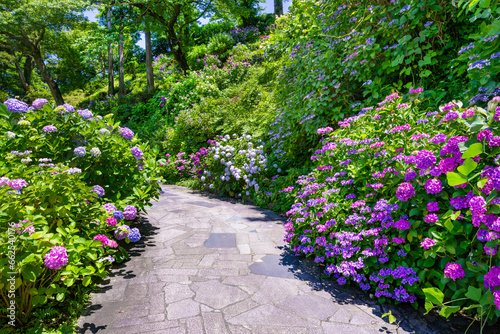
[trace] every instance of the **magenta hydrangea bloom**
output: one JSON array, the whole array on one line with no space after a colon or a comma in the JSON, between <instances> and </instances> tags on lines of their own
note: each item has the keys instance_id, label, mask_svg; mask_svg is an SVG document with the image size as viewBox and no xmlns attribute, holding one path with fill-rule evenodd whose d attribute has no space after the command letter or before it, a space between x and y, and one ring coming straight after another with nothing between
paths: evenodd
<instances>
[{"instance_id":1,"label":"magenta hydrangea bloom","mask_svg":"<svg viewBox=\"0 0 500 334\"><path fill-rule=\"evenodd\" d=\"M94 241L97 240L102 242L102 246L103 248L106 244L107 246L108 240L109 240L107 236L103 235L96 235L93 239Z\"/></svg>"},{"instance_id":2,"label":"magenta hydrangea bloom","mask_svg":"<svg viewBox=\"0 0 500 334\"><path fill-rule=\"evenodd\" d=\"M11 181L8 184L11 188L16 190L20 190L24 187L28 186L28 183L23 179L15 179Z\"/></svg>"},{"instance_id":3,"label":"magenta hydrangea bloom","mask_svg":"<svg viewBox=\"0 0 500 334\"><path fill-rule=\"evenodd\" d=\"M494 298L494 302L497 308L500 310L500 290L498 291L493 292Z\"/></svg>"},{"instance_id":4,"label":"magenta hydrangea bloom","mask_svg":"<svg viewBox=\"0 0 500 334\"><path fill-rule=\"evenodd\" d=\"M500 286L500 267L496 267L494 265L484 277L484 283L485 287L493 291L497 286Z\"/></svg>"},{"instance_id":5,"label":"magenta hydrangea bloom","mask_svg":"<svg viewBox=\"0 0 500 334\"><path fill-rule=\"evenodd\" d=\"M420 169L427 169L436 163L436 159L435 154L431 152L426 150L422 150L417 153L416 160L416 167Z\"/></svg>"},{"instance_id":6,"label":"magenta hydrangea bloom","mask_svg":"<svg viewBox=\"0 0 500 334\"><path fill-rule=\"evenodd\" d=\"M480 132L479 132L477 136L477 140L479 141L483 141L481 140L485 139L485 141L490 141L493 137L493 133L489 130L484 130Z\"/></svg>"},{"instance_id":7,"label":"magenta hydrangea bloom","mask_svg":"<svg viewBox=\"0 0 500 334\"><path fill-rule=\"evenodd\" d=\"M434 212L439 211L439 203L437 202L429 202L427 205L427 210L430 212Z\"/></svg>"},{"instance_id":8,"label":"magenta hydrangea bloom","mask_svg":"<svg viewBox=\"0 0 500 334\"><path fill-rule=\"evenodd\" d=\"M446 268L445 266L444 275L448 278L450 278L454 281L465 277L465 273L460 263L447 263Z\"/></svg>"},{"instance_id":9,"label":"magenta hydrangea bloom","mask_svg":"<svg viewBox=\"0 0 500 334\"><path fill-rule=\"evenodd\" d=\"M430 214L425 217L425 222L429 223L433 223L438 221L439 219L437 215L435 214Z\"/></svg>"},{"instance_id":10,"label":"magenta hydrangea bloom","mask_svg":"<svg viewBox=\"0 0 500 334\"><path fill-rule=\"evenodd\" d=\"M423 248L428 249L436 244L436 241L434 239L428 238L424 238L426 239L422 240L421 245Z\"/></svg>"},{"instance_id":11,"label":"magenta hydrangea bloom","mask_svg":"<svg viewBox=\"0 0 500 334\"><path fill-rule=\"evenodd\" d=\"M486 203L485 199L481 196L477 196L470 199L470 200L468 204L471 211L473 215L485 214L486 210Z\"/></svg>"},{"instance_id":12,"label":"magenta hydrangea bloom","mask_svg":"<svg viewBox=\"0 0 500 334\"><path fill-rule=\"evenodd\" d=\"M114 217L110 217L106 219L106 222L108 226L115 226L117 225L117 221Z\"/></svg>"},{"instance_id":13,"label":"magenta hydrangea bloom","mask_svg":"<svg viewBox=\"0 0 500 334\"><path fill-rule=\"evenodd\" d=\"M399 200L404 201L408 201L415 193L415 191L413 187L410 183L406 182L402 183L402 185L401 183L396 192L396 196Z\"/></svg>"},{"instance_id":14,"label":"magenta hydrangea bloom","mask_svg":"<svg viewBox=\"0 0 500 334\"><path fill-rule=\"evenodd\" d=\"M137 214L137 209L133 206L129 205L125 207L124 212L124 218L127 220L131 220L135 219Z\"/></svg>"},{"instance_id":15,"label":"magenta hydrangea bloom","mask_svg":"<svg viewBox=\"0 0 500 334\"><path fill-rule=\"evenodd\" d=\"M66 251L65 247L59 246L54 246L49 252L45 254L45 260L44 262L47 268L56 270L61 268L62 267L67 264L68 260L67 252Z\"/></svg>"},{"instance_id":16,"label":"magenta hydrangea bloom","mask_svg":"<svg viewBox=\"0 0 500 334\"><path fill-rule=\"evenodd\" d=\"M436 179L430 179L426 181L425 188L428 194L436 194L442 191L442 183L440 180Z\"/></svg>"},{"instance_id":17,"label":"magenta hydrangea bloom","mask_svg":"<svg viewBox=\"0 0 500 334\"><path fill-rule=\"evenodd\" d=\"M407 220L403 219L401 219L394 224L394 225L397 229L402 230L407 230L409 229L411 224Z\"/></svg>"}]
</instances>

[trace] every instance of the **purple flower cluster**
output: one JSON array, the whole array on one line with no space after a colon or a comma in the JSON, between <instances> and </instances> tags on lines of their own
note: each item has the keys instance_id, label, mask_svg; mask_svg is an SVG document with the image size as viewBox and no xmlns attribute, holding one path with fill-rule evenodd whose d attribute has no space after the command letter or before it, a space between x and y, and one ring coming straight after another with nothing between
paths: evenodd
<instances>
[{"instance_id":1,"label":"purple flower cluster","mask_svg":"<svg viewBox=\"0 0 500 334\"><path fill-rule=\"evenodd\" d=\"M135 219L137 214L137 210L134 206L130 205L129 205L125 207L124 212L124 216L126 220L133 220Z\"/></svg>"},{"instance_id":2,"label":"purple flower cluster","mask_svg":"<svg viewBox=\"0 0 500 334\"><path fill-rule=\"evenodd\" d=\"M58 270L62 267L67 264L68 260L67 252L65 247L59 246L54 246L49 252L45 254L44 259L45 266L50 269Z\"/></svg>"},{"instance_id":3,"label":"purple flower cluster","mask_svg":"<svg viewBox=\"0 0 500 334\"><path fill-rule=\"evenodd\" d=\"M397 188L396 195L397 198L402 201L408 201L415 193L415 191L413 187L410 183L406 182L404 182Z\"/></svg>"},{"instance_id":4,"label":"purple flower cluster","mask_svg":"<svg viewBox=\"0 0 500 334\"><path fill-rule=\"evenodd\" d=\"M26 103L16 99L11 98L3 102L7 107L7 111L9 111L15 113L25 113L28 111L29 107Z\"/></svg>"},{"instance_id":5,"label":"purple flower cluster","mask_svg":"<svg viewBox=\"0 0 500 334\"><path fill-rule=\"evenodd\" d=\"M53 125L48 125L44 127L43 128L42 130L46 133L57 132L57 128Z\"/></svg>"}]
</instances>

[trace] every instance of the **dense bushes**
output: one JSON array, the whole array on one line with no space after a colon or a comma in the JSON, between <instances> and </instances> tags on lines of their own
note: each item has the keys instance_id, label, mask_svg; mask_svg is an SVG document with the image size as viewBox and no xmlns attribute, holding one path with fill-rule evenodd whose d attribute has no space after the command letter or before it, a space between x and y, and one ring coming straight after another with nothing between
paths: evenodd
<instances>
[{"instance_id":1,"label":"dense bushes","mask_svg":"<svg viewBox=\"0 0 500 334\"><path fill-rule=\"evenodd\" d=\"M427 0L423 1L390 2L366 1L359 4L350 4L340 1L319 2L313 1L302 1L294 4L290 13L277 22L277 28L267 41L267 54L269 58L279 60L282 65L277 81L277 106L283 110L282 126L291 130L293 134L285 140L283 149L290 153L290 159L297 165L303 164L310 153L293 149L296 143L303 147L314 147L317 142L314 136L315 129L334 123L373 103L394 90L409 89L412 84L426 87L424 95L437 104L456 98L465 99L484 91L490 95L499 84L494 64L498 64L498 58L491 59L491 55L498 47L500 39L494 37L499 23L488 25L479 19L470 21L470 15L459 15L461 8L448 1ZM477 79L474 83L466 76L469 59L488 59L489 67L486 73L477 68ZM468 35L474 33L483 47L480 56L471 46L464 48L469 42ZM311 122L301 123L304 117L311 117ZM495 17L491 10L482 17Z\"/></svg>"},{"instance_id":2,"label":"dense bushes","mask_svg":"<svg viewBox=\"0 0 500 334\"><path fill-rule=\"evenodd\" d=\"M288 212L287 232L286 238L295 252L311 256L340 284L356 283L364 290L371 290L382 302L390 298L397 302L415 302L427 295L426 309L443 302L443 296L453 301L440 312L446 316L465 308L492 321L500 316L500 283L496 274L500 265L498 252L500 226L498 193L500 189L498 161L500 151L499 96L491 102L487 111L476 107L462 108L462 102L451 102L441 106L438 111L421 107L417 98L422 89L417 89L403 99L396 93L391 94L377 106L367 109L364 113L339 122L340 129L320 128L317 132L323 139L320 147L311 158L316 167L313 172L298 179L300 187L293 190L297 201Z\"/></svg>"},{"instance_id":3,"label":"dense bushes","mask_svg":"<svg viewBox=\"0 0 500 334\"><path fill-rule=\"evenodd\" d=\"M52 108L42 99L35 100L31 108L22 102L11 99L0 105L0 154L3 158L0 163L0 224L3 228L0 238L1 243L0 260L1 267L0 280L2 318L11 321L6 316L9 292L15 292L10 300L15 300L17 322L23 324L37 320L32 314L42 315L44 309L51 315L44 321L48 324L55 324L64 319L81 306L74 296L82 294L82 288L94 284L97 278L106 276L106 265L114 261L121 261L128 255L120 245L123 241L134 242L140 239L140 230L130 228L124 220L133 220L145 207L150 205L149 201L159 195L156 155L146 145L139 142L130 129L119 126L110 114L104 117L95 116L88 110L75 110L69 105ZM15 284L11 286L8 279L15 276Z\"/></svg>"}]
</instances>

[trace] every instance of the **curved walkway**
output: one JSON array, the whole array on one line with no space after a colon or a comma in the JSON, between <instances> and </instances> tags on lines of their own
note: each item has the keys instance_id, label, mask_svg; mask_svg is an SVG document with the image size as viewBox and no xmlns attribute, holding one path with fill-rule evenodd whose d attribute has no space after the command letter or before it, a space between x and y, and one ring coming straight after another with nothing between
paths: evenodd
<instances>
[{"instance_id":1,"label":"curved walkway","mask_svg":"<svg viewBox=\"0 0 500 334\"><path fill-rule=\"evenodd\" d=\"M317 267L290 255L284 248L282 219L273 212L248 205L208 197L185 188L164 185L162 197L148 210L149 214L141 223L142 240L130 249L131 259L124 264L114 266L111 274L97 293L92 294L86 313L78 321L79 333L118 333L122 334L149 333L229 334L262 333L343 333L396 333L396 326L387 323L380 317L384 310L374 301L322 279ZM443 333L429 329L416 312L402 311L405 319L398 333Z\"/></svg>"}]
</instances>

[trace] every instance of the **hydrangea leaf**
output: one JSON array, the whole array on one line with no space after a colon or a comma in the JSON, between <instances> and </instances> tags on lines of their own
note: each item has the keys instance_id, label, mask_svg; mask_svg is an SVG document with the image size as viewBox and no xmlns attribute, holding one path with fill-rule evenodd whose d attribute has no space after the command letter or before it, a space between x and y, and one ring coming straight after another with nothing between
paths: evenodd
<instances>
[{"instance_id":1,"label":"hydrangea leaf","mask_svg":"<svg viewBox=\"0 0 500 334\"><path fill-rule=\"evenodd\" d=\"M471 299L474 301L479 301L481 298L482 293L480 288L472 287L474 286L469 286L467 293L465 295L466 297Z\"/></svg>"},{"instance_id":2,"label":"hydrangea leaf","mask_svg":"<svg viewBox=\"0 0 500 334\"><path fill-rule=\"evenodd\" d=\"M483 152L483 147L482 143L474 143L476 144L472 144L465 152L462 156L463 160L464 159L475 157Z\"/></svg>"},{"instance_id":3,"label":"hydrangea leaf","mask_svg":"<svg viewBox=\"0 0 500 334\"><path fill-rule=\"evenodd\" d=\"M463 184L467 182L467 179L460 175L460 174L452 172L448 172L447 175L448 184L451 186L454 186Z\"/></svg>"},{"instance_id":4,"label":"hydrangea leaf","mask_svg":"<svg viewBox=\"0 0 500 334\"><path fill-rule=\"evenodd\" d=\"M426 302L428 301L436 305L438 305L442 304L444 299L444 295L442 291L437 288L433 287L429 288L426 288L422 289L426 298Z\"/></svg>"},{"instance_id":5,"label":"hydrangea leaf","mask_svg":"<svg viewBox=\"0 0 500 334\"><path fill-rule=\"evenodd\" d=\"M462 166L460 166L457 168L459 172L466 176L470 174L476 168L478 164L474 161L469 158L467 158ZM465 155L471 149L469 148L466 152ZM476 145L478 144L473 144Z\"/></svg>"},{"instance_id":6,"label":"hydrangea leaf","mask_svg":"<svg viewBox=\"0 0 500 334\"><path fill-rule=\"evenodd\" d=\"M447 318L452 314L457 312L460 310L460 306L444 306L439 313L442 316L446 318Z\"/></svg>"}]
</instances>

